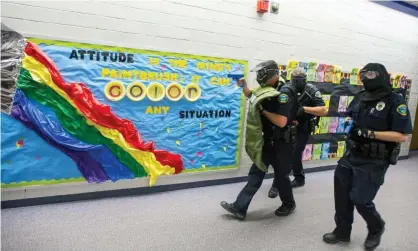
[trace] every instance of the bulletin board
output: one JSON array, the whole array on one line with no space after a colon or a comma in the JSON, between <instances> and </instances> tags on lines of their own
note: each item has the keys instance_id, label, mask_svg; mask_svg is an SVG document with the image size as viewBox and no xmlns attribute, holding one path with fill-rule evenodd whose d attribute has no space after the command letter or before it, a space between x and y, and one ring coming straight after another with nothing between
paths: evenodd
<instances>
[{"instance_id":1,"label":"bulletin board","mask_svg":"<svg viewBox=\"0 0 418 251\"><path fill-rule=\"evenodd\" d=\"M149 176L150 185L154 185L160 175L171 175L189 172L237 168L240 152L244 98L242 91L227 75L231 73L245 75L247 71L247 61L116 47L31 38L26 45L17 82L17 88L10 114L2 113L2 150L1 154L2 168L2 187L41 185L79 181L96 183Z\"/></svg>"}]
</instances>

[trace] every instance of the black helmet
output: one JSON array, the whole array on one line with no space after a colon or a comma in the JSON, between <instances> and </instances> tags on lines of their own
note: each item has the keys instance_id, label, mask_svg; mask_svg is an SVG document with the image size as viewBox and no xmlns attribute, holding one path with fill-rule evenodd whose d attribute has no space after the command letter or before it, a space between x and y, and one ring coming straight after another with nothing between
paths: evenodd
<instances>
[{"instance_id":1,"label":"black helmet","mask_svg":"<svg viewBox=\"0 0 418 251\"><path fill-rule=\"evenodd\" d=\"M251 72L256 72L257 76L256 79L258 83L262 86L267 82L270 78L279 73L279 69L277 64L276 62L272 60L268 60L259 64L253 69L252 68Z\"/></svg>"}]
</instances>

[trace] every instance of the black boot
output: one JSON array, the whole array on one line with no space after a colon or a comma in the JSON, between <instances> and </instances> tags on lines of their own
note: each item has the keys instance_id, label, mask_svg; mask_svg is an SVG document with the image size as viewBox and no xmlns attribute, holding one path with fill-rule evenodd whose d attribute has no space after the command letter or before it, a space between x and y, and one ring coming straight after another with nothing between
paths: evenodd
<instances>
[{"instance_id":1,"label":"black boot","mask_svg":"<svg viewBox=\"0 0 418 251\"><path fill-rule=\"evenodd\" d=\"M278 195L278 189L272 186L269 191L268 196L270 198L276 198Z\"/></svg>"},{"instance_id":2,"label":"black boot","mask_svg":"<svg viewBox=\"0 0 418 251\"><path fill-rule=\"evenodd\" d=\"M224 201L223 201L220 203L223 208L230 213L234 215L234 216L240 220L244 220L246 217L246 213L243 213L236 209L234 205L230 203L228 203Z\"/></svg>"},{"instance_id":3,"label":"black boot","mask_svg":"<svg viewBox=\"0 0 418 251\"><path fill-rule=\"evenodd\" d=\"M341 242L348 242L350 241L350 237L344 238L338 237L335 233L331 232L332 233L327 233L323 235L323 241L329 244L333 244Z\"/></svg>"},{"instance_id":4,"label":"black boot","mask_svg":"<svg viewBox=\"0 0 418 251\"><path fill-rule=\"evenodd\" d=\"M300 187L304 186L305 185L305 181L303 180L294 179L291 183L291 185L293 188Z\"/></svg>"},{"instance_id":5,"label":"black boot","mask_svg":"<svg viewBox=\"0 0 418 251\"><path fill-rule=\"evenodd\" d=\"M278 216L287 216L292 213L295 209L296 208L296 204L282 204L282 206L281 206L275 211L275 215Z\"/></svg>"},{"instance_id":6,"label":"black boot","mask_svg":"<svg viewBox=\"0 0 418 251\"><path fill-rule=\"evenodd\" d=\"M382 229L382 230L372 233L369 232L369 233L365 241L364 246L365 250L370 251L374 250L376 248L380 245L381 240L381 236L382 236L385 230L384 226Z\"/></svg>"}]
</instances>

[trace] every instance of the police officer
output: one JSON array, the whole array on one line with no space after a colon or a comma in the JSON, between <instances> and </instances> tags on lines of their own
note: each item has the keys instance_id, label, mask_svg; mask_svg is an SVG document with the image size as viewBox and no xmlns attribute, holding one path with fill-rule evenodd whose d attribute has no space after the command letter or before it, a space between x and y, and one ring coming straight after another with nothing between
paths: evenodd
<instances>
[{"instance_id":1,"label":"police officer","mask_svg":"<svg viewBox=\"0 0 418 251\"><path fill-rule=\"evenodd\" d=\"M324 235L323 240L328 243L346 242L350 241L353 220L354 206L367 224L368 234L364 244L365 250L374 250L379 244L385 228L385 223L376 209L373 201L380 187L384 182L384 176L390 164L396 164L401 142L405 142L408 134L412 134L412 126L409 111L403 98L392 91L389 74L383 65L375 63L369 63L360 71L360 76L365 89L357 94L351 103L347 111L347 116L352 119L353 126L346 141L346 152L339 162L334 175L335 222L336 226L333 232Z\"/></svg>"},{"instance_id":2,"label":"police officer","mask_svg":"<svg viewBox=\"0 0 418 251\"><path fill-rule=\"evenodd\" d=\"M292 72L291 81L298 94L298 99L299 107L296 118L298 126L297 127L297 138L292 157L292 166L294 179L291 183L292 187L299 187L305 185L305 179L302 162L302 155L311 134L315 130L316 120L316 116L326 116L328 113L328 109L325 105L320 91L312 84L307 84L305 72L303 68L297 68ZM278 194L278 190L273 185L269 192L269 198L275 198Z\"/></svg>"},{"instance_id":3,"label":"police officer","mask_svg":"<svg viewBox=\"0 0 418 251\"><path fill-rule=\"evenodd\" d=\"M276 89L285 81L279 76L279 70L277 64L271 60L260 64L252 71L256 71L257 75L257 82L261 85L253 90L249 90L244 79L237 81L239 86L243 85L243 93L249 98L250 104L247 118L246 141L246 151L254 163L250 169L248 182L239 194L234 203L221 202L221 206L226 210L234 215L239 219L244 220L251 201L253 197L260 187L267 172L267 168L271 165L274 171L276 186L283 204L274 212L278 216L286 216L293 212L296 206L289 177L290 170L290 159L293 149L293 145L296 135L296 131L292 129L291 124L295 117L297 112L296 93L290 86L282 86L279 93Z\"/></svg>"}]
</instances>

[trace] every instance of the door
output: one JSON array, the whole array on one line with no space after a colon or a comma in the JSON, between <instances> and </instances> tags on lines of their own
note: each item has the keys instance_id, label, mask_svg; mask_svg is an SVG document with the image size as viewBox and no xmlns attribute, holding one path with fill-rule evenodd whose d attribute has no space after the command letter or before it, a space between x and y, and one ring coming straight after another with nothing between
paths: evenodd
<instances>
[{"instance_id":1,"label":"door","mask_svg":"<svg viewBox=\"0 0 418 251\"><path fill-rule=\"evenodd\" d=\"M418 105L417 107L417 112L415 114L414 129L413 131L412 138L410 146L410 150L418 150Z\"/></svg>"}]
</instances>

